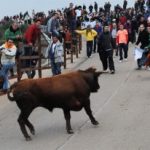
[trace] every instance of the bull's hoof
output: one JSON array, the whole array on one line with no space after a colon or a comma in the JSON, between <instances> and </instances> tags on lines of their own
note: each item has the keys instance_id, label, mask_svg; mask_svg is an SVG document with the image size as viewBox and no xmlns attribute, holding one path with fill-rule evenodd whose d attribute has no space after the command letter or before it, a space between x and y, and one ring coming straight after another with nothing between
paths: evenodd
<instances>
[{"instance_id":1,"label":"bull's hoof","mask_svg":"<svg viewBox=\"0 0 150 150\"><path fill-rule=\"evenodd\" d=\"M33 139L29 136L25 138L27 142L28 141L31 141Z\"/></svg>"},{"instance_id":2,"label":"bull's hoof","mask_svg":"<svg viewBox=\"0 0 150 150\"><path fill-rule=\"evenodd\" d=\"M68 135L69 134L73 134L74 133L72 129L71 130L67 130Z\"/></svg>"},{"instance_id":3,"label":"bull's hoof","mask_svg":"<svg viewBox=\"0 0 150 150\"><path fill-rule=\"evenodd\" d=\"M96 121L92 121L93 126L94 125L98 125L99 123L99 122L95 120Z\"/></svg>"},{"instance_id":4,"label":"bull's hoof","mask_svg":"<svg viewBox=\"0 0 150 150\"><path fill-rule=\"evenodd\" d=\"M35 135L35 130L31 130L31 134L34 135Z\"/></svg>"}]
</instances>

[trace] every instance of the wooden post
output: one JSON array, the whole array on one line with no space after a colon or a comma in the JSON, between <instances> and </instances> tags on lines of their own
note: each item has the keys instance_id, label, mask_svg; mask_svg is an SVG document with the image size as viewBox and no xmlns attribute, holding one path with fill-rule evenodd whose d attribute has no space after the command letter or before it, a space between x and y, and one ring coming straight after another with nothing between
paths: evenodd
<instances>
[{"instance_id":1,"label":"wooden post","mask_svg":"<svg viewBox=\"0 0 150 150\"><path fill-rule=\"evenodd\" d=\"M66 50L65 41L63 45L64 51L64 69L66 69L66 58L67 60L66 55Z\"/></svg>"},{"instance_id":2,"label":"wooden post","mask_svg":"<svg viewBox=\"0 0 150 150\"><path fill-rule=\"evenodd\" d=\"M41 33L38 38L38 57L39 55L38 63L38 74L40 79L42 76L42 69L41 71L42 67L41 69L42 64L42 60L41 49Z\"/></svg>"}]
</instances>

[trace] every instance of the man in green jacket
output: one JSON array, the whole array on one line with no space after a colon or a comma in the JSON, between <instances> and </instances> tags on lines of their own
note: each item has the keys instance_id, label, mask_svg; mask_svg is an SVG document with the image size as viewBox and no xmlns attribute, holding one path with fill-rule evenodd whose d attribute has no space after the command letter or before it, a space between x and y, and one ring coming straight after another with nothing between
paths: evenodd
<instances>
[{"instance_id":1,"label":"man in green jacket","mask_svg":"<svg viewBox=\"0 0 150 150\"><path fill-rule=\"evenodd\" d=\"M23 40L23 36L18 23L17 22L13 22L9 28L7 29L6 30L4 34L5 38L5 40L10 39L12 39L13 40L15 45L16 45L17 49L20 49L19 48L19 42L22 42ZM12 78L14 76L14 72L12 68L10 71ZM17 50L17 54L18 54L18 50Z\"/></svg>"}]
</instances>

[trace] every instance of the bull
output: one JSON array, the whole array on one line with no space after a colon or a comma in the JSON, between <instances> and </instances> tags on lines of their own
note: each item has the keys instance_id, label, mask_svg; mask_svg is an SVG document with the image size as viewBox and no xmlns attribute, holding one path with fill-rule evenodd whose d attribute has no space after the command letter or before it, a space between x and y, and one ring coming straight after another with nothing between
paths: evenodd
<instances>
[{"instance_id":1,"label":"bull","mask_svg":"<svg viewBox=\"0 0 150 150\"><path fill-rule=\"evenodd\" d=\"M51 77L35 79L26 79L19 82L14 83L10 88L8 91L7 96L10 101L15 101L21 112L18 118L18 122L21 130L24 136L27 141L31 140L31 138L28 133L26 129L27 126L33 135L35 134L35 130L34 127L28 119L29 116L34 109L38 107L43 107L47 109L52 112L53 108L60 108L63 110L65 121L66 119L66 129L69 134L72 134L73 132L71 125L70 119L71 119L70 111L80 111L84 107L85 111L89 117L93 125L97 125L99 124L94 117L91 110L90 103L90 96L91 92L97 92L100 87L98 82L98 78L102 72L99 72L95 70L97 69L91 67L85 70L80 70L72 72Z\"/></svg>"}]
</instances>

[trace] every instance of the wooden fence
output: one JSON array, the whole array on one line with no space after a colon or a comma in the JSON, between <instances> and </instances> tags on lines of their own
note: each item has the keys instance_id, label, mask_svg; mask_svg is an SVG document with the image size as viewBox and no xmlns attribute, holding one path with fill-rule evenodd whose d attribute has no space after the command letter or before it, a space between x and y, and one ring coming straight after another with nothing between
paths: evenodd
<instances>
[{"instance_id":1,"label":"wooden fence","mask_svg":"<svg viewBox=\"0 0 150 150\"><path fill-rule=\"evenodd\" d=\"M18 81L21 80L22 73L26 71L37 70L38 70L38 75L40 79L42 76L42 71L43 69L47 69L51 68L49 61L49 59L44 57L42 53L43 53L43 50L47 48L49 43L45 37L43 33L39 36L37 43L38 43L37 46L38 55L36 56L19 56L19 58L17 60L17 77ZM64 44L64 61L63 65L66 69L68 60L70 60L70 63L73 63L74 59L74 55L78 58L82 48L82 42L81 37L82 36L78 35L70 41L66 41L62 44ZM29 60L34 60L32 59L37 59L37 65L33 67L28 67L26 68L22 67L22 61ZM70 44L70 49L66 49L65 45L67 44ZM42 61L47 62L49 62L45 65L43 65Z\"/></svg>"}]
</instances>

